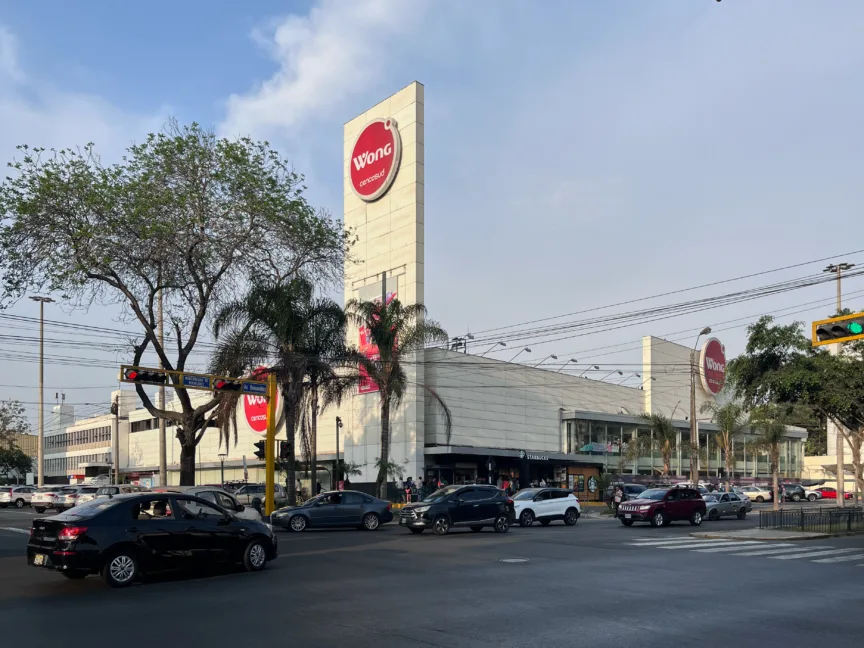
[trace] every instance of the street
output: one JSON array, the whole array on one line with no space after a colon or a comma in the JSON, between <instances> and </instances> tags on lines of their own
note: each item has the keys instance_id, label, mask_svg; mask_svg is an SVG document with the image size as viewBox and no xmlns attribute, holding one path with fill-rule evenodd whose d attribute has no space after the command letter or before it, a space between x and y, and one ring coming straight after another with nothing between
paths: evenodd
<instances>
[{"instance_id":1,"label":"street","mask_svg":"<svg viewBox=\"0 0 864 648\"><path fill-rule=\"evenodd\" d=\"M0 515L0 617L8 643L25 642L46 645L76 637L85 618L93 639L127 635L130 628L140 628L140 640L174 646L187 639L217 646L261 645L276 641L301 646L561 646L752 646L769 647L829 643L835 648L860 645L861 580L864 549L864 537L833 538L805 543L749 543L691 539L694 528L683 522L655 530L643 524L626 529L613 519L582 519L574 528L555 523L547 527L512 528L508 534L455 532L447 536L412 535L390 523L376 532L330 531L279 534L280 558L258 575L227 569L215 576L178 573L154 576L126 590L110 590L96 577L70 582L51 572L27 567L23 558L33 511L1 510ZM699 531L753 528L757 515L704 524Z\"/></svg>"}]
</instances>

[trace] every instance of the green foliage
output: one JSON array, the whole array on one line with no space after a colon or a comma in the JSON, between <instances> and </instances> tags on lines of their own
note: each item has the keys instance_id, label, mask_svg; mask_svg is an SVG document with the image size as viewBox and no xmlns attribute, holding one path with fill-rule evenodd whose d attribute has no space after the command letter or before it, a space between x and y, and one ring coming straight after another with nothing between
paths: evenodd
<instances>
[{"instance_id":1,"label":"green foliage","mask_svg":"<svg viewBox=\"0 0 864 648\"><path fill-rule=\"evenodd\" d=\"M0 447L0 475L5 475L11 472L16 472L23 477L27 472L31 472L33 467L33 460L19 448L14 447Z\"/></svg>"},{"instance_id":2,"label":"green foliage","mask_svg":"<svg viewBox=\"0 0 864 648\"><path fill-rule=\"evenodd\" d=\"M8 447L15 444L17 435L29 433L30 426L27 420L24 407L17 401L13 400L7 401L0 401L0 447Z\"/></svg>"},{"instance_id":3,"label":"green foliage","mask_svg":"<svg viewBox=\"0 0 864 648\"><path fill-rule=\"evenodd\" d=\"M734 473L734 444L736 440L741 438L749 430L749 421L744 409L739 403L731 402L722 405L712 402L705 402L701 408L702 413L711 413L713 422L719 427L713 434L715 442L725 452L727 477Z\"/></svg>"},{"instance_id":4,"label":"green foliage","mask_svg":"<svg viewBox=\"0 0 864 648\"><path fill-rule=\"evenodd\" d=\"M391 460L383 461L379 458L376 457L375 466L379 471L385 471L389 478L398 479L402 479L404 476L404 467L396 462Z\"/></svg>"},{"instance_id":5,"label":"green foliage","mask_svg":"<svg viewBox=\"0 0 864 648\"><path fill-rule=\"evenodd\" d=\"M640 436L629 443L625 455L629 461L636 461L641 456L650 455L653 450L660 453L663 464L663 469L662 473L664 476L670 474L672 457L676 453L678 446L678 433L669 418L657 413L651 414L643 413L638 416L654 433L650 436Z\"/></svg>"}]
</instances>

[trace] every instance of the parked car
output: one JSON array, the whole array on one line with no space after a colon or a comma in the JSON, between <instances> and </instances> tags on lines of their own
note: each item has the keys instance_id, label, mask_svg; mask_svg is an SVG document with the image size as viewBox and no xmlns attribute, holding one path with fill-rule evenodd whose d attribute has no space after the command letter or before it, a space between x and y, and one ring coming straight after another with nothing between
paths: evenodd
<instances>
[{"instance_id":1,"label":"parked car","mask_svg":"<svg viewBox=\"0 0 864 648\"><path fill-rule=\"evenodd\" d=\"M812 489L808 488L805 488L806 499L811 502L822 499L822 494L817 490Z\"/></svg>"},{"instance_id":2,"label":"parked car","mask_svg":"<svg viewBox=\"0 0 864 648\"><path fill-rule=\"evenodd\" d=\"M530 488L520 490L513 496L514 518L523 527L530 527L536 519L544 526L555 520L560 520L569 526L575 525L581 515L581 506L578 499L571 491L561 488Z\"/></svg>"},{"instance_id":3,"label":"parked car","mask_svg":"<svg viewBox=\"0 0 864 648\"><path fill-rule=\"evenodd\" d=\"M291 531L300 532L310 528L337 527L354 527L371 531L377 530L381 524L392 521L391 503L357 491L329 491L310 499L298 506L279 508L271 516L271 524Z\"/></svg>"},{"instance_id":4,"label":"parked car","mask_svg":"<svg viewBox=\"0 0 864 648\"><path fill-rule=\"evenodd\" d=\"M258 571L277 556L277 541L270 528L262 523L236 519L226 511L202 499L184 494L166 493L141 493L98 498L50 518L38 518L33 521L27 552L27 565L56 571L73 580L97 573L112 587L128 586L143 572L194 566L206 567L216 562L241 562L248 571Z\"/></svg>"},{"instance_id":5,"label":"parked car","mask_svg":"<svg viewBox=\"0 0 864 648\"><path fill-rule=\"evenodd\" d=\"M23 486L0 487L0 508L6 508L10 506L14 506L19 509L30 504L33 495L37 489L36 487L23 485Z\"/></svg>"},{"instance_id":6,"label":"parked car","mask_svg":"<svg viewBox=\"0 0 864 648\"><path fill-rule=\"evenodd\" d=\"M119 485L103 485L98 487L95 493L80 494L77 501L79 505L93 499L113 497L115 495L141 492L147 490L139 486L124 484Z\"/></svg>"},{"instance_id":7,"label":"parked car","mask_svg":"<svg viewBox=\"0 0 864 648\"><path fill-rule=\"evenodd\" d=\"M428 528L438 535L447 534L453 527L466 527L477 533L489 525L498 533L506 533L515 514L514 502L504 491L493 486L474 485L464 486L454 485L442 488L432 493L418 503L408 504L401 510L399 524L406 527L414 534L419 534Z\"/></svg>"},{"instance_id":8,"label":"parked car","mask_svg":"<svg viewBox=\"0 0 864 648\"><path fill-rule=\"evenodd\" d=\"M735 493L715 492L703 497L706 504L706 515L709 520L716 520L726 516L735 516L739 519L744 519L747 513L752 510L752 504L748 497L742 497Z\"/></svg>"},{"instance_id":9,"label":"parked car","mask_svg":"<svg viewBox=\"0 0 864 648\"><path fill-rule=\"evenodd\" d=\"M31 506L39 513L43 513L46 509L61 508L57 501L60 496L64 494L70 487L67 485L54 485L52 486L45 486L37 489L33 495L31 501Z\"/></svg>"},{"instance_id":10,"label":"parked car","mask_svg":"<svg viewBox=\"0 0 864 648\"><path fill-rule=\"evenodd\" d=\"M236 498L226 491L218 487L210 486L195 486L193 487L177 487L155 488L152 492L176 492L196 496L215 504L226 510L239 519L243 519L257 521L262 521L262 517L258 510L250 506L246 506L238 502Z\"/></svg>"},{"instance_id":11,"label":"parked car","mask_svg":"<svg viewBox=\"0 0 864 648\"><path fill-rule=\"evenodd\" d=\"M741 490L752 502L754 501L760 503L773 501L774 495L772 490L763 487L751 486L746 486L741 488Z\"/></svg>"},{"instance_id":12,"label":"parked car","mask_svg":"<svg viewBox=\"0 0 864 648\"><path fill-rule=\"evenodd\" d=\"M79 498L86 496L91 499L98 490L98 486L76 485L63 490L55 500L55 507L59 510L70 509L79 504Z\"/></svg>"},{"instance_id":13,"label":"parked car","mask_svg":"<svg viewBox=\"0 0 864 648\"><path fill-rule=\"evenodd\" d=\"M815 491L820 493L822 498L827 499L837 499L837 490L832 487L820 487L815 489ZM853 498L853 494L850 492L844 492L844 499L850 500Z\"/></svg>"},{"instance_id":14,"label":"parked car","mask_svg":"<svg viewBox=\"0 0 864 648\"><path fill-rule=\"evenodd\" d=\"M263 511L265 498L265 484L246 484L233 493L234 498L240 503L246 506L250 506L260 513ZM274 503L276 508L283 507L288 504L287 495L284 486L276 483L274 494Z\"/></svg>"},{"instance_id":15,"label":"parked car","mask_svg":"<svg viewBox=\"0 0 864 648\"><path fill-rule=\"evenodd\" d=\"M689 521L691 525L700 526L707 510L706 504L698 490L686 487L672 487L674 488L650 489L642 493L639 499L622 504L619 508L617 516L623 525L630 526L635 522L650 522L651 526L665 526L674 521L685 520Z\"/></svg>"}]
</instances>

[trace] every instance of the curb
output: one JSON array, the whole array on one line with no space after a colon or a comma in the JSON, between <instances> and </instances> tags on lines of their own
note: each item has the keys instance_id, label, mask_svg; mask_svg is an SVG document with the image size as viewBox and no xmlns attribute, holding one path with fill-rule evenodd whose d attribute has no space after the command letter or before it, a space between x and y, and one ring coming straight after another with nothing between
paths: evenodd
<instances>
[{"instance_id":1,"label":"curb","mask_svg":"<svg viewBox=\"0 0 864 648\"><path fill-rule=\"evenodd\" d=\"M691 537L702 539L715 539L749 541L765 541L769 542L776 541L817 540L832 537L832 534L803 532L791 532L784 534L778 534L774 533L763 535L737 535L736 532L729 533L719 532L710 532L698 533L690 533Z\"/></svg>"}]
</instances>

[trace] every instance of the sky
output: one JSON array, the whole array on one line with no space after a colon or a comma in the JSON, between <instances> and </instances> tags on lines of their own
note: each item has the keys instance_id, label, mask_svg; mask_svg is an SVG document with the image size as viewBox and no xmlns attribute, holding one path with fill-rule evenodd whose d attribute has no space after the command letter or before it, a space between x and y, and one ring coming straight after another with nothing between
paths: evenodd
<instances>
[{"instance_id":1,"label":"sky","mask_svg":"<svg viewBox=\"0 0 864 648\"><path fill-rule=\"evenodd\" d=\"M126 147L173 118L214 127L222 136L267 139L306 177L310 202L342 216L342 124L416 79L425 85L426 305L451 335L476 334L477 340L494 341L497 329L820 259L819 263L627 306L550 320L549 324L721 294L816 273L830 260L864 263L862 200L864 85L864 4L858 0L759 0L621 2L474 0L334 0L239 3L223 0L133 3L49 1L0 5L0 161L12 160L17 144L63 147L95 143L105 161L117 161ZM691 344L702 326L715 326L730 358L744 349L746 324L762 313L776 313L780 322L817 319L833 315L834 286L827 284L628 327L626 320L600 332L538 344L529 338L488 354L506 360L527 344L519 359L534 364L552 353L628 374L639 371L642 335L659 335ZM63 390L80 413L104 411L117 371L107 367L127 358L111 348L60 348L68 362L46 364L46 400ZM19 398L36 417L38 366L31 358L16 361L0 358L0 399ZM59 302L46 308L46 319L130 330L110 308L75 313ZM853 276L844 283L850 309L864 309L864 281ZM8 308L6 314L38 316L35 304L26 299ZM103 367L77 365L78 358L100 358ZM83 339L61 331L48 332L48 338ZM35 354L33 343L21 342L21 353ZM36 335L26 322L15 334Z\"/></svg>"}]
</instances>

